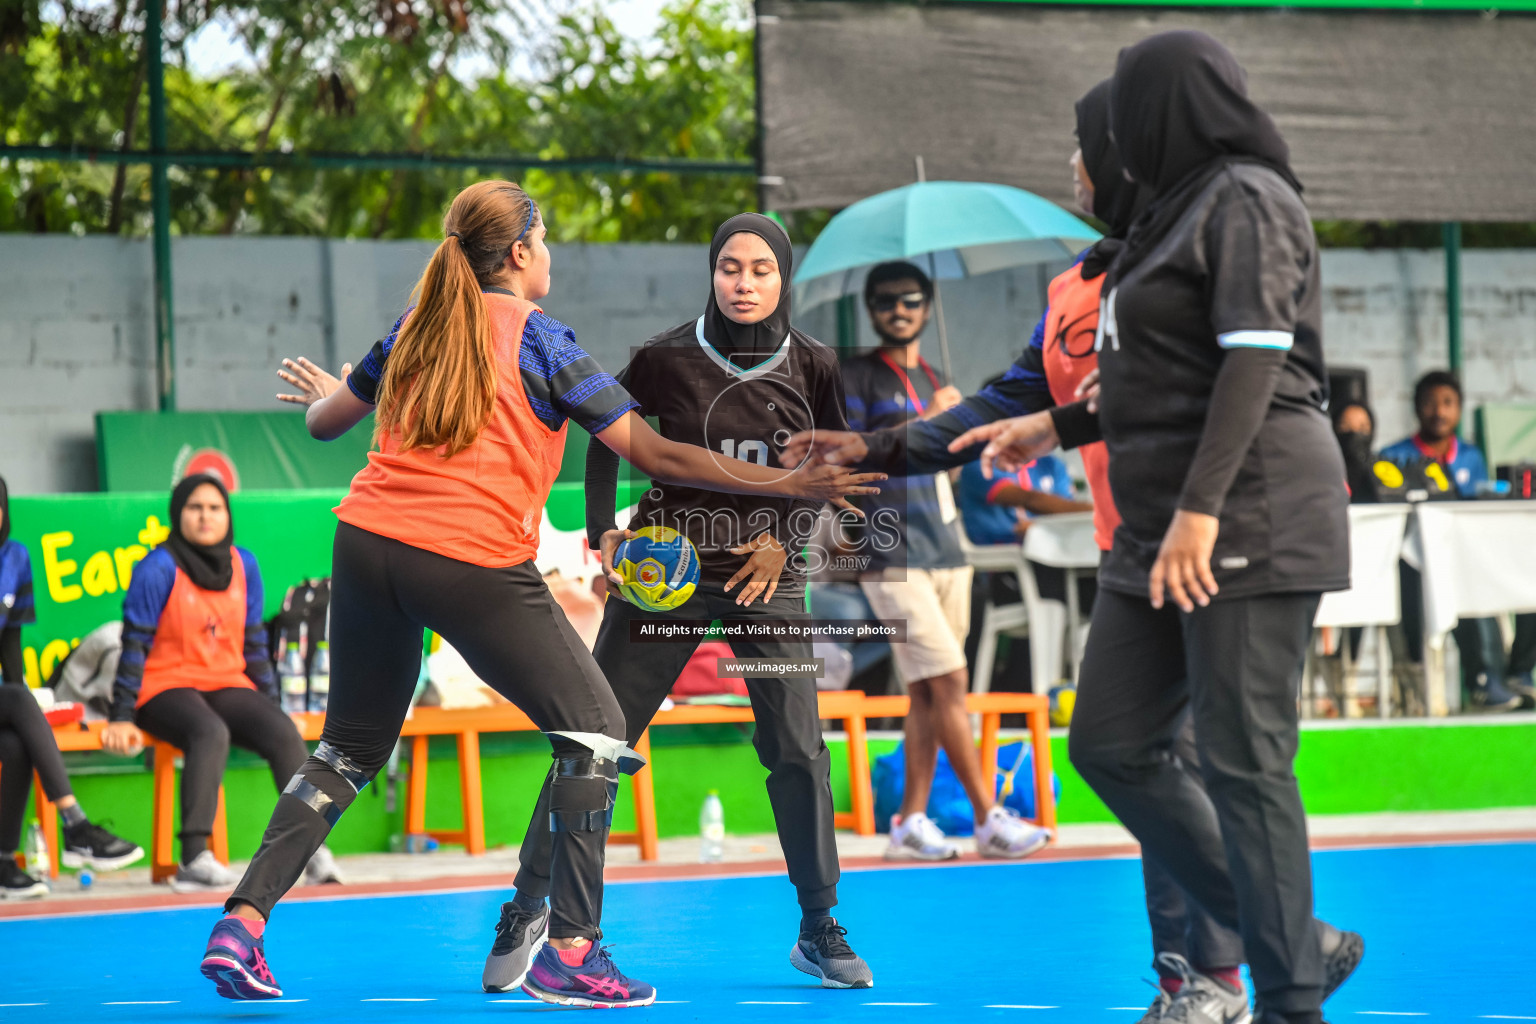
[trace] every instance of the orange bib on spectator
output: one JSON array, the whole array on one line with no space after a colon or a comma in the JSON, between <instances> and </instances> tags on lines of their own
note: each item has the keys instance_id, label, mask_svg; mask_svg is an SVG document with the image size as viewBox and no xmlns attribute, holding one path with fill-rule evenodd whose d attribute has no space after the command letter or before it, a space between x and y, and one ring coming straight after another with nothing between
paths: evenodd
<instances>
[{"instance_id":1,"label":"orange bib on spectator","mask_svg":"<svg viewBox=\"0 0 1536 1024\"><path fill-rule=\"evenodd\" d=\"M552 432L534 413L523 386L519 366L522 337L529 316L537 307L532 302L488 292L484 297L489 314L497 372L497 390L492 415L476 440L452 458L444 459L440 449L400 452L398 437L391 436L352 481L350 491L335 511L339 519L355 527L454 559L486 567L507 567L531 560L537 552L543 506L558 475L564 451L566 426Z\"/></svg>"},{"instance_id":2,"label":"orange bib on spectator","mask_svg":"<svg viewBox=\"0 0 1536 1024\"><path fill-rule=\"evenodd\" d=\"M1103 274L1087 281L1083 280L1080 266L1073 266L1053 280L1049 287L1044 339L1044 362L1048 386L1057 406L1076 402L1075 390L1084 377L1098 365L1094 347ZM1108 453L1103 441L1079 448L1094 506L1095 541L1102 551L1111 549L1113 533L1120 521L1108 483Z\"/></svg>"},{"instance_id":3,"label":"orange bib on spectator","mask_svg":"<svg viewBox=\"0 0 1536 1024\"><path fill-rule=\"evenodd\" d=\"M175 583L158 622L153 645L147 655L137 707L168 689L188 687L205 691L227 688L256 688L245 673L246 580L242 557L236 552L232 553L232 581L225 591L200 590L180 568L176 569Z\"/></svg>"}]
</instances>

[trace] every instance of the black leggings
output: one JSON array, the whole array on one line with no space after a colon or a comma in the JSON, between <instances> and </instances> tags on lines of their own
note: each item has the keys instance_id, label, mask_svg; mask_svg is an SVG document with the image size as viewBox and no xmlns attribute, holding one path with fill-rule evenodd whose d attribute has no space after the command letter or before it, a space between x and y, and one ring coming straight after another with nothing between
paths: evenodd
<instances>
[{"instance_id":1,"label":"black leggings","mask_svg":"<svg viewBox=\"0 0 1536 1024\"><path fill-rule=\"evenodd\" d=\"M830 782L830 755L822 737L814 679L748 678L746 682L756 722L753 741L761 764L768 770L767 789L790 878L804 911L828 910L837 903L836 887L840 877ZM646 612L617 597L608 599L594 654L610 680L625 717L628 743L637 743L696 649L698 642L633 643L629 633L633 623L685 618L736 621L806 619L803 585L780 588L772 599L738 607L735 594L726 594L720 582L705 582L685 605L669 612ZM540 825L547 812L551 788L546 784L521 849L516 888L527 895L542 896L550 891L550 835ZM730 642L734 655L743 658L810 658L811 645L805 642L735 639Z\"/></svg>"},{"instance_id":2,"label":"black leggings","mask_svg":"<svg viewBox=\"0 0 1536 1024\"><path fill-rule=\"evenodd\" d=\"M308 751L293 722L267 697L252 689L236 688L202 691L190 688L176 688L157 694L136 711L135 724L153 736L173 745L183 752L184 764L181 779L181 861L187 864L207 847L217 809L217 797L231 744L255 752L268 762L276 786L280 791L306 758Z\"/></svg>"},{"instance_id":3,"label":"black leggings","mask_svg":"<svg viewBox=\"0 0 1536 1024\"><path fill-rule=\"evenodd\" d=\"M506 568L488 568L458 561L340 523L334 545L330 633L332 672L327 717L321 744L286 787L251 866L229 902L248 902L265 916L292 885L340 815L391 755L410 704L419 673L423 627L438 633L461 654L478 677L515 704L546 734L556 730L623 739L625 721L608 683L530 561ZM604 850L617 775L613 760L593 758L593 749L581 740L550 735L555 761L550 827L554 833L551 937L597 939L601 917Z\"/></svg>"},{"instance_id":4,"label":"black leggings","mask_svg":"<svg viewBox=\"0 0 1536 1024\"><path fill-rule=\"evenodd\" d=\"M20 844L24 813L34 768L40 777L48 799L55 802L70 795L72 791L52 730L34 696L24 684L7 683L0 686L0 855L8 855L17 850Z\"/></svg>"}]
</instances>

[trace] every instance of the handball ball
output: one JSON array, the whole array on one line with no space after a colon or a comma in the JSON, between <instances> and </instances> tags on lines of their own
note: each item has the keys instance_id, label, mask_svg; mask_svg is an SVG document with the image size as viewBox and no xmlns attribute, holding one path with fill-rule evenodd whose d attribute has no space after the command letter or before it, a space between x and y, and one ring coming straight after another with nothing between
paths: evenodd
<instances>
[{"instance_id":1,"label":"handball ball","mask_svg":"<svg viewBox=\"0 0 1536 1024\"><path fill-rule=\"evenodd\" d=\"M1070 725L1075 702L1076 693L1074 687L1063 685L1051 688L1048 693L1049 701L1049 718L1052 725L1059 727L1066 727Z\"/></svg>"},{"instance_id":2,"label":"handball ball","mask_svg":"<svg viewBox=\"0 0 1536 1024\"><path fill-rule=\"evenodd\" d=\"M701 578L697 549L688 538L667 527L648 526L636 531L636 535L621 542L614 554L614 568L623 580L620 590L631 603L650 610L663 611L678 608L691 598Z\"/></svg>"}]
</instances>

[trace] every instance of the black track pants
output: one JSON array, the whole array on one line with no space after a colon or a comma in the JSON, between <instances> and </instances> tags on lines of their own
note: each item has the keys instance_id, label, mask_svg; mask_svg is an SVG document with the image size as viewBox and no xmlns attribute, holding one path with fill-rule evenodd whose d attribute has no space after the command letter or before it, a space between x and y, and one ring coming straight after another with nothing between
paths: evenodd
<instances>
[{"instance_id":1,"label":"black track pants","mask_svg":"<svg viewBox=\"0 0 1536 1024\"><path fill-rule=\"evenodd\" d=\"M49 801L56 801L72 792L61 756L51 729L36 699L24 683L0 683L0 855L9 855L19 848L26 804L34 770L38 773Z\"/></svg>"},{"instance_id":2,"label":"black track pants","mask_svg":"<svg viewBox=\"0 0 1536 1024\"><path fill-rule=\"evenodd\" d=\"M1235 929L1223 926L1186 895L1177 882L1149 856L1142 860L1145 892L1154 953L1153 968L1161 974L1167 970L1157 963L1155 954L1172 953L1182 956L1197 968L1205 971L1234 968L1245 962L1241 937ZM1172 750L1192 780L1202 785L1192 717L1186 712Z\"/></svg>"},{"instance_id":3,"label":"black track pants","mask_svg":"<svg viewBox=\"0 0 1536 1024\"><path fill-rule=\"evenodd\" d=\"M424 627L439 634L460 653L477 676L525 712L541 730L595 733L615 738L623 736L623 716L606 681L530 561L506 568L485 568L445 557L340 523L334 549L330 637L333 672L322 747L307 760L279 803L256 856L231 900L249 902L265 915L296 880L310 857L361 787L385 764L397 740L418 679ZM607 830L561 831L552 836L552 937L598 937L602 905L602 874ZM551 736L555 756L590 756L590 749L573 740Z\"/></svg>"},{"instance_id":4,"label":"black track pants","mask_svg":"<svg viewBox=\"0 0 1536 1024\"><path fill-rule=\"evenodd\" d=\"M1281 595L1221 600L1187 615L1170 606L1154 611L1147 599L1100 589L1084 660L1068 746L1074 766L1141 844L1144 853L1220 924L1240 931L1258 995L1268 1015L1262 1023L1319 1021L1324 970L1313 908L1311 869L1303 808L1292 766L1298 745L1297 694L1301 667L1318 595ZM1203 787L1172 751L1186 705L1192 710Z\"/></svg>"},{"instance_id":5,"label":"black track pants","mask_svg":"<svg viewBox=\"0 0 1536 1024\"><path fill-rule=\"evenodd\" d=\"M239 688L202 691L186 687L164 691L147 701L135 714L135 723L148 734L173 745L184 753L181 780L181 817L182 863L187 863L205 848L216 816L218 794L231 744L255 752L267 761L279 792L307 757L307 749L294 723L266 696L254 690Z\"/></svg>"},{"instance_id":6,"label":"black track pants","mask_svg":"<svg viewBox=\"0 0 1536 1024\"><path fill-rule=\"evenodd\" d=\"M803 909L828 909L835 905L840 871L834 834L829 753L822 738L813 679L750 678L746 680L756 723L754 743L761 764L768 770L767 789L790 878ZM609 680L623 712L629 744L637 742L696 649L695 643L632 643L630 637L631 622L669 619L778 620L806 618L803 587L781 588L770 601L743 607L717 583L704 583L684 607L665 613L646 611L616 597L608 600L594 654ZM518 890L538 897L549 891L549 834L538 826L547 815L549 788L546 784L523 844L516 883ZM742 658L810 658L810 643L732 640L733 653Z\"/></svg>"}]
</instances>

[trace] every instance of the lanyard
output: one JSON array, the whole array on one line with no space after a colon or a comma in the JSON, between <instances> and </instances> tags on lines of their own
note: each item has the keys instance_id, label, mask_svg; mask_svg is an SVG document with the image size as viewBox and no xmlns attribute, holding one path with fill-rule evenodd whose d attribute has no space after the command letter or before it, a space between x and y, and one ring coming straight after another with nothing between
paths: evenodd
<instances>
[{"instance_id":1,"label":"lanyard","mask_svg":"<svg viewBox=\"0 0 1536 1024\"><path fill-rule=\"evenodd\" d=\"M920 416L925 412L925 406L918 396L908 375L887 353L882 351L878 355L900 379L904 386L910 401ZM940 383L935 373L926 360L919 356L919 366L924 370L935 392L940 389Z\"/></svg>"}]
</instances>

